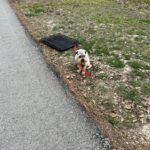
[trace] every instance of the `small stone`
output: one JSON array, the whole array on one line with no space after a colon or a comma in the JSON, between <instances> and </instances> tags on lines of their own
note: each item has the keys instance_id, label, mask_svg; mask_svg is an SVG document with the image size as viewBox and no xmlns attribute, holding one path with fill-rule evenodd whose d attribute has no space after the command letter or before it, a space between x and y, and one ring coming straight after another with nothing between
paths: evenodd
<instances>
[{"instance_id":1,"label":"small stone","mask_svg":"<svg viewBox=\"0 0 150 150\"><path fill-rule=\"evenodd\" d=\"M68 75L65 77L68 79L71 77Z\"/></svg>"},{"instance_id":2,"label":"small stone","mask_svg":"<svg viewBox=\"0 0 150 150\"><path fill-rule=\"evenodd\" d=\"M144 118L144 114L142 114L138 116L141 118Z\"/></svg>"},{"instance_id":3,"label":"small stone","mask_svg":"<svg viewBox=\"0 0 150 150\"><path fill-rule=\"evenodd\" d=\"M140 120L141 123L144 123L144 119L142 117Z\"/></svg>"},{"instance_id":4,"label":"small stone","mask_svg":"<svg viewBox=\"0 0 150 150\"><path fill-rule=\"evenodd\" d=\"M84 93L83 96L86 97L87 97L86 93Z\"/></svg>"},{"instance_id":5,"label":"small stone","mask_svg":"<svg viewBox=\"0 0 150 150\"><path fill-rule=\"evenodd\" d=\"M132 108L131 105L125 105L125 107L124 108L128 110L130 110Z\"/></svg>"},{"instance_id":6,"label":"small stone","mask_svg":"<svg viewBox=\"0 0 150 150\"><path fill-rule=\"evenodd\" d=\"M91 89L89 86L88 88L89 92Z\"/></svg>"},{"instance_id":7,"label":"small stone","mask_svg":"<svg viewBox=\"0 0 150 150\"><path fill-rule=\"evenodd\" d=\"M133 123L137 122L136 118L135 120L134 118Z\"/></svg>"}]
</instances>

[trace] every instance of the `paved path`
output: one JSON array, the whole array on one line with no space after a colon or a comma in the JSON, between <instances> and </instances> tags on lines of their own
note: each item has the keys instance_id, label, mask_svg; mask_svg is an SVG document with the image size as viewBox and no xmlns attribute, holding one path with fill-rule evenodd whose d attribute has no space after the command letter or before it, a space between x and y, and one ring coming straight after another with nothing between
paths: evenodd
<instances>
[{"instance_id":1,"label":"paved path","mask_svg":"<svg viewBox=\"0 0 150 150\"><path fill-rule=\"evenodd\" d=\"M77 103L69 92L63 87L50 69L46 65L41 55L38 47L29 37L15 15L11 8L10 8L7 0L0 0L0 150L99 150L104 150L109 149L109 145L107 139L104 139L95 123L91 120Z\"/></svg>"}]
</instances>

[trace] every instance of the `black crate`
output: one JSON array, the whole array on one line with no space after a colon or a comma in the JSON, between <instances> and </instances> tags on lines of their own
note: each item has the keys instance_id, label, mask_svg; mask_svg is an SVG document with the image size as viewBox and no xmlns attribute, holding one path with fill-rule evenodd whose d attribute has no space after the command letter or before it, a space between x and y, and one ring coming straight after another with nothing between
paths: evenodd
<instances>
[{"instance_id":1,"label":"black crate","mask_svg":"<svg viewBox=\"0 0 150 150\"><path fill-rule=\"evenodd\" d=\"M70 49L78 45L78 41L73 39L61 34L57 34L47 37L43 38L42 41L43 43L56 50L60 52L62 52Z\"/></svg>"}]
</instances>

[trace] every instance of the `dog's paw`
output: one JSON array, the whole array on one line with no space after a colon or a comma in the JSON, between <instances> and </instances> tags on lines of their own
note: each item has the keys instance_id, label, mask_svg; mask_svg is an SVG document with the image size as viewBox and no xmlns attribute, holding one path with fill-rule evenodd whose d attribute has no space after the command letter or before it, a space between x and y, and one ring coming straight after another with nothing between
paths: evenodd
<instances>
[{"instance_id":1,"label":"dog's paw","mask_svg":"<svg viewBox=\"0 0 150 150\"><path fill-rule=\"evenodd\" d=\"M93 66L90 64L86 67L89 69Z\"/></svg>"},{"instance_id":2,"label":"dog's paw","mask_svg":"<svg viewBox=\"0 0 150 150\"><path fill-rule=\"evenodd\" d=\"M82 71L82 75L85 76L85 72Z\"/></svg>"}]
</instances>

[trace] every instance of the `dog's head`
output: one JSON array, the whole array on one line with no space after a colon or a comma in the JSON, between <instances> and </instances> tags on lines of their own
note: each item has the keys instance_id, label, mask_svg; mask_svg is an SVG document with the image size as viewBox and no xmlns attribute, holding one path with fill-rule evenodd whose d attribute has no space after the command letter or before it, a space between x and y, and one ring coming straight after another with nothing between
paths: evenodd
<instances>
[{"instance_id":1,"label":"dog's head","mask_svg":"<svg viewBox=\"0 0 150 150\"><path fill-rule=\"evenodd\" d=\"M78 62L82 63L86 63L88 58L88 52L85 51L87 50L81 49L77 50L76 50L75 54L75 58Z\"/></svg>"}]
</instances>

